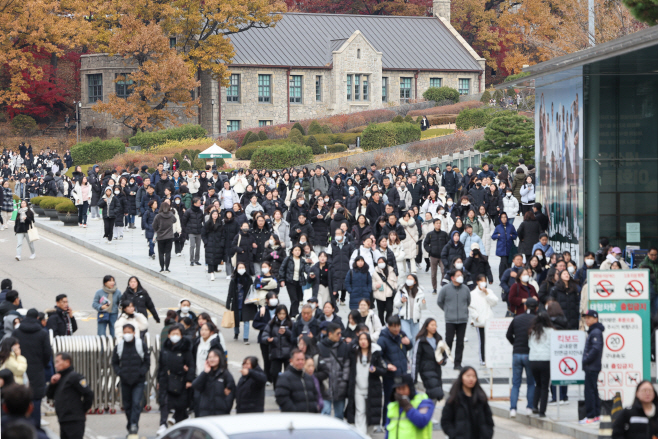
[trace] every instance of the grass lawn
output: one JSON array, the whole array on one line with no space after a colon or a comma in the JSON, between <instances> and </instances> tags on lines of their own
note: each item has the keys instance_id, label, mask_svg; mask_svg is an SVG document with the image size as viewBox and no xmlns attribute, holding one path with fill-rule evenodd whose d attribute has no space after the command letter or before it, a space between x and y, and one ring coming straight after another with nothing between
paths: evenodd
<instances>
[{"instance_id":1,"label":"grass lawn","mask_svg":"<svg viewBox=\"0 0 658 439\"><path fill-rule=\"evenodd\" d=\"M431 129L424 131L421 132L421 140L423 140L435 137L447 135L452 133L455 131L452 129L442 129L436 128L438 129Z\"/></svg>"},{"instance_id":2,"label":"grass lawn","mask_svg":"<svg viewBox=\"0 0 658 439\"><path fill-rule=\"evenodd\" d=\"M94 164L91 164L87 165L81 165L81 168L84 175L86 176L87 174L88 169L92 167L93 165ZM72 178L72 174L75 170L76 166L74 165L68 169L65 175L66 175L70 178Z\"/></svg>"}]
</instances>

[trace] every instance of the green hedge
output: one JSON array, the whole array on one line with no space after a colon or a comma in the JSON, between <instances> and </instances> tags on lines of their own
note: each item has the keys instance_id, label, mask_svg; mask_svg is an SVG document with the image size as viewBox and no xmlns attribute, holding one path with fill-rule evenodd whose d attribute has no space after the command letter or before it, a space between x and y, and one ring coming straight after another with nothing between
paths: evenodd
<instances>
[{"instance_id":1,"label":"green hedge","mask_svg":"<svg viewBox=\"0 0 658 439\"><path fill-rule=\"evenodd\" d=\"M206 130L199 125L188 124L183 126L150 132L139 132L134 136L129 139L129 146L140 146L144 149L148 149L166 142L167 141L179 141L189 139L205 138L208 134Z\"/></svg>"},{"instance_id":2,"label":"green hedge","mask_svg":"<svg viewBox=\"0 0 658 439\"><path fill-rule=\"evenodd\" d=\"M97 163L113 158L115 155L125 153L125 144L118 138L103 140L99 138L94 138L89 142L84 142L74 145L71 149L71 154L74 165L79 165Z\"/></svg>"},{"instance_id":3,"label":"green hedge","mask_svg":"<svg viewBox=\"0 0 658 439\"><path fill-rule=\"evenodd\" d=\"M459 102L459 93L456 89L444 86L445 87L431 87L426 90L423 94L423 98L427 100L434 101L438 104L440 102L447 100L449 100L455 103Z\"/></svg>"},{"instance_id":4,"label":"green hedge","mask_svg":"<svg viewBox=\"0 0 658 439\"><path fill-rule=\"evenodd\" d=\"M494 117L505 115L514 114L514 112L510 110L499 110L495 108L478 108L474 109L465 109L460 112L455 121L457 130L467 130L475 128L485 127L488 123L492 121Z\"/></svg>"},{"instance_id":5,"label":"green hedge","mask_svg":"<svg viewBox=\"0 0 658 439\"><path fill-rule=\"evenodd\" d=\"M237 159L242 160L250 160L254 152L263 145L258 145L262 142L255 142L245 146L243 146L237 150L235 154Z\"/></svg>"},{"instance_id":6,"label":"green hedge","mask_svg":"<svg viewBox=\"0 0 658 439\"><path fill-rule=\"evenodd\" d=\"M319 134L314 136L318 142L321 146L328 145L332 145L337 143L350 144L356 144L356 138L362 135L360 131L359 133L348 133L326 134Z\"/></svg>"},{"instance_id":7,"label":"green hedge","mask_svg":"<svg viewBox=\"0 0 658 439\"><path fill-rule=\"evenodd\" d=\"M310 147L290 143L258 148L258 150L252 154L250 167L254 168L277 169L281 169L313 162L313 153Z\"/></svg>"},{"instance_id":8,"label":"green hedge","mask_svg":"<svg viewBox=\"0 0 658 439\"><path fill-rule=\"evenodd\" d=\"M346 151L348 149L348 145L347 145L339 143L336 144L327 146L327 152L330 153L334 153Z\"/></svg>"},{"instance_id":9,"label":"green hedge","mask_svg":"<svg viewBox=\"0 0 658 439\"><path fill-rule=\"evenodd\" d=\"M74 204L70 199L65 199L65 201L63 201L57 204L55 208L58 213L77 213L78 211L77 207Z\"/></svg>"},{"instance_id":10,"label":"green hedge","mask_svg":"<svg viewBox=\"0 0 658 439\"><path fill-rule=\"evenodd\" d=\"M421 136L421 130L419 125L405 122L400 123L388 122L390 123L372 124L367 127L362 136L361 143L362 150L373 150L402 144L420 140Z\"/></svg>"},{"instance_id":11,"label":"green hedge","mask_svg":"<svg viewBox=\"0 0 658 439\"><path fill-rule=\"evenodd\" d=\"M48 199L43 199L40 204L40 206L44 209L55 209L58 204L65 202L71 202L70 199L63 197L45 197Z\"/></svg>"}]
</instances>

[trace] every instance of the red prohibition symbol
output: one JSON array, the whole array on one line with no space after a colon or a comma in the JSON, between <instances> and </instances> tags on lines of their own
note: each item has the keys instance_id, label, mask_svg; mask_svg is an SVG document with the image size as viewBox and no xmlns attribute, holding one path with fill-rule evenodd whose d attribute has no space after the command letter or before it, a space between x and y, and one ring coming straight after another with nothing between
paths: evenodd
<instances>
[{"instance_id":1,"label":"red prohibition symbol","mask_svg":"<svg viewBox=\"0 0 658 439\"><path fill-rule=\"evenodd\" d=\"M602 280L596 285L595 289L596 293L601 297L606 298L604 297L609 297L615 291L611 282L607 280Z\"/></svg>"},{"instance_id":2,"label":"red prohibition symbol","mask_svg":"<svg viewBox=\"0 0 658 439\"><path fill-rule=\"evenodd\" d=\"M639 297L642 293L644 290L642 282L641 282L637 280L633 280L628 283L628 284L626 288L626 292L632 297Z\"/></svg>"},{"instance_id":3,"label":"red prohibition symbol","mask_svg":"<svg viewBox=\"0 0 658 439\"><path fill-rule=\"evenodd\" d=\"M570 357L566 357L559 361L559 366L560 370L563 374L568 376L572 375L576 373L578 369L578 363L574 358Z\"/></svg>"}]
</instances>

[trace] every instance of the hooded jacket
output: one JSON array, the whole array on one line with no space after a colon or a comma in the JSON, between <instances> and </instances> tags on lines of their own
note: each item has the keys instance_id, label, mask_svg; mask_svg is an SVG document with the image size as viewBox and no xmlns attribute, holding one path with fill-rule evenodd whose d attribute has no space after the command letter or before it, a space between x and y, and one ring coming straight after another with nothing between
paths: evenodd
<instances>
[{"instance_id":1,"label":"hooded jacket","mask_svg":"<svg viewBox=\"0 0 658 439\"><path fill-rule=\"evenodd\" d=\"M267 380L267 376L260 366L256 366L255 368L249 369L247 376L240 376L236 391L236 413L260 413L264 412L265 396L265 388Z\"/></svg>"},{"instance_id":2,"label":"hooded jacket","mask_svg":"<svg viewBox=\"0 0 658 439\"><path fill-rule=\"evenodd\" d=\"M324 400L335 401L344 400L347 396L347 388L349 379L350 365L350 351L348 345L343 341L333 342L326 336L318 345L319 357L318 368L315 374L320 382L324 382L322 396Z\"/></svg>"},{"instance_id":3,"label":"hooded jacket","mask_svg":"<svg viewBox=\"0 0 658 439\"><path fill-rule=\"evenodd\" d=\"M444 247L441 252L441 257L444 267L450 267L453 260L458 257L462 259L463 262L466 258L466 255L464 245L461 241L454 242L454 236L456 233L459 238L460 234L457 230L451 232L448 242Z\"/></svg>"},{"instance_id":4,"label":"hooded jacket","mask_svg":"<svg viewBox=\"0 0 658 439\"><path fill-rule=\"evenodd\" d=\"M48 332L44 331L40 323L33 317L25 317L18 328L13 331L12 336L19 340L21 347L21 355L26 358L28 364L27 371L29 382L33 392L33 399L40 399L44 396L46 385L44 371L45 367L49 364L52 354Z\"/></svg>"},{"instance_id":5,"label":"hooded jacket","mask_svg":"<svg viewBox=\"0 0 658 439\"><path fill-rule=\"evenodd\" d=\"M318 413L318 395L312 375L308 375L302 370L298 370L290 365L283 374L278 377L275 392L275 399L282 412L295 412Z\"/></svg>"},{"instance_id":6,"label":"hooded jacket","mask_svg":"<svg viewBox=\"0 0 658 439\"><path fill-rule=\"evenodd\" d=\"M160 211L156 216L152 223L152 227L156 235L156 240L160 241L161 240L170 239L174 239L174 225L177 221L174 212L171 210L167 212Z\"/></svg>"}]
</instances>

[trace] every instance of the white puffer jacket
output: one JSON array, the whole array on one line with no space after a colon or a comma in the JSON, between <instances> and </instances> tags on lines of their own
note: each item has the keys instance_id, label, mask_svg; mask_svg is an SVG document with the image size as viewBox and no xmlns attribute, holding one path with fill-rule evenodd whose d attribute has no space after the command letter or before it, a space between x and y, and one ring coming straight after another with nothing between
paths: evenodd
<instances>
[{"instance_id":1,"label":"white puffer jacket","mask_svg":"<svg viewBox=\"0 0 658 439\"><path fill-rule=\"evenodd\" d=\"M493 245L493 241L491 237L495 229L495 226L492 220L487 216L484 217L478 216L478 220L481 225L483 229L483 238L482 238L485 248L486 254L491 256L495 254L495 246Z\"/></svg>"},{"instance_id":2,"label":"white puffer jacket","mask_svg":"<svg viewBox=\"0 0 658 439\"><path fill-rule=\"evenodd\" d=\"M416 297L412 299L408 291L408 287L405 284L396 295L394 301L394 312L398 313L400 319L410 319L410 307L413 306L413 322L418 323L421 318L421 311L427 309L426 303L423 303L425 299L425 294L423 288L418 285L418 291ZM407 299L406 303L402 303L402 298L403 294Z\"/></svg>"},{"instance_id":3,"label":"white puffer jacket","mask_svg":"<svg viewBox=\"0 0 658 439\"><path fill-rule=\"evenodd\" d=\"M512 218L516 216L519 210L519 204L517 200L513 195L509 197L505 195L503 198L504 211L508 216L508 218Z\"/></svg>"},{"instance_id":4,"label":"white puffer jacket","mask_svg":"<svg viewBox=\"0 0 658 439\"><path fill-rule=\"evenodd\" d=\"M382 324L378 316L373 309L370 309L363 323L367 326L373 343L376 343L382 329Z\"/></svg>"},{"instance_id":5,"label":"white puffer jacket","mask_svg":"<svg viewBox=\"0 0 658 439\"><path fill-rule=\"evenodd\" d=\"M521 200L523 204L527 204L534 203L535 201L535 189L533 184L525 184L520 187Z\"/></svg>"},{"instance_id":6,"label":"white puffer jacket","mask_svg":"<svg viewBox=\"0 0 658 439\"><path fill-rule=\"evenodd\" d=\"M385 269L383 270L378 267L375 269L375 273L372 280L373 296L376 300L385 301L387 297L392 297L396 293L397 283L397 277L393 267L387 265ZM383 283L381 275L385 273L387 277L387 281Z\"/></svg>"},{"instance_id":7,"label":"white puffer jacket","mask_svg":"<svg viewBox=\"0 0 658 439\"><path fill-rule=\"evenodd\" d=\"M469 312L469 320L475 327L484 328L487 320L493 318L494 316L492 308L498 303L498 298L492 290L488 288L484 292L477 286L471 293L471 300L468 308Z\"/></svg>"},{"instance_id":8,"label":"white puffer jacket","mask_svg":"<svg viewBox=\"0 0 658 439\"><path fill-rule=\"evenodd\" d=\"M417 243L420 238L417 226L415 220L410 218L409 221L405 221L402 217L399 221L405 230L406 236L402 242L406 259L414 259L417 254Z\"/></svg>"},{"instance_id":9,"label":"white puffer jacket","mask_svg":"<svg viewBox=\"0 0 658 439\"><path fill-rule=\"evenodd\" d=\"M402 242L401 244L394 244L390 242L389 241L388 247L393 253L395 257L396 262L401 262L405 261L406 257L406 256Z\"/></svg>"}]
</instances>

